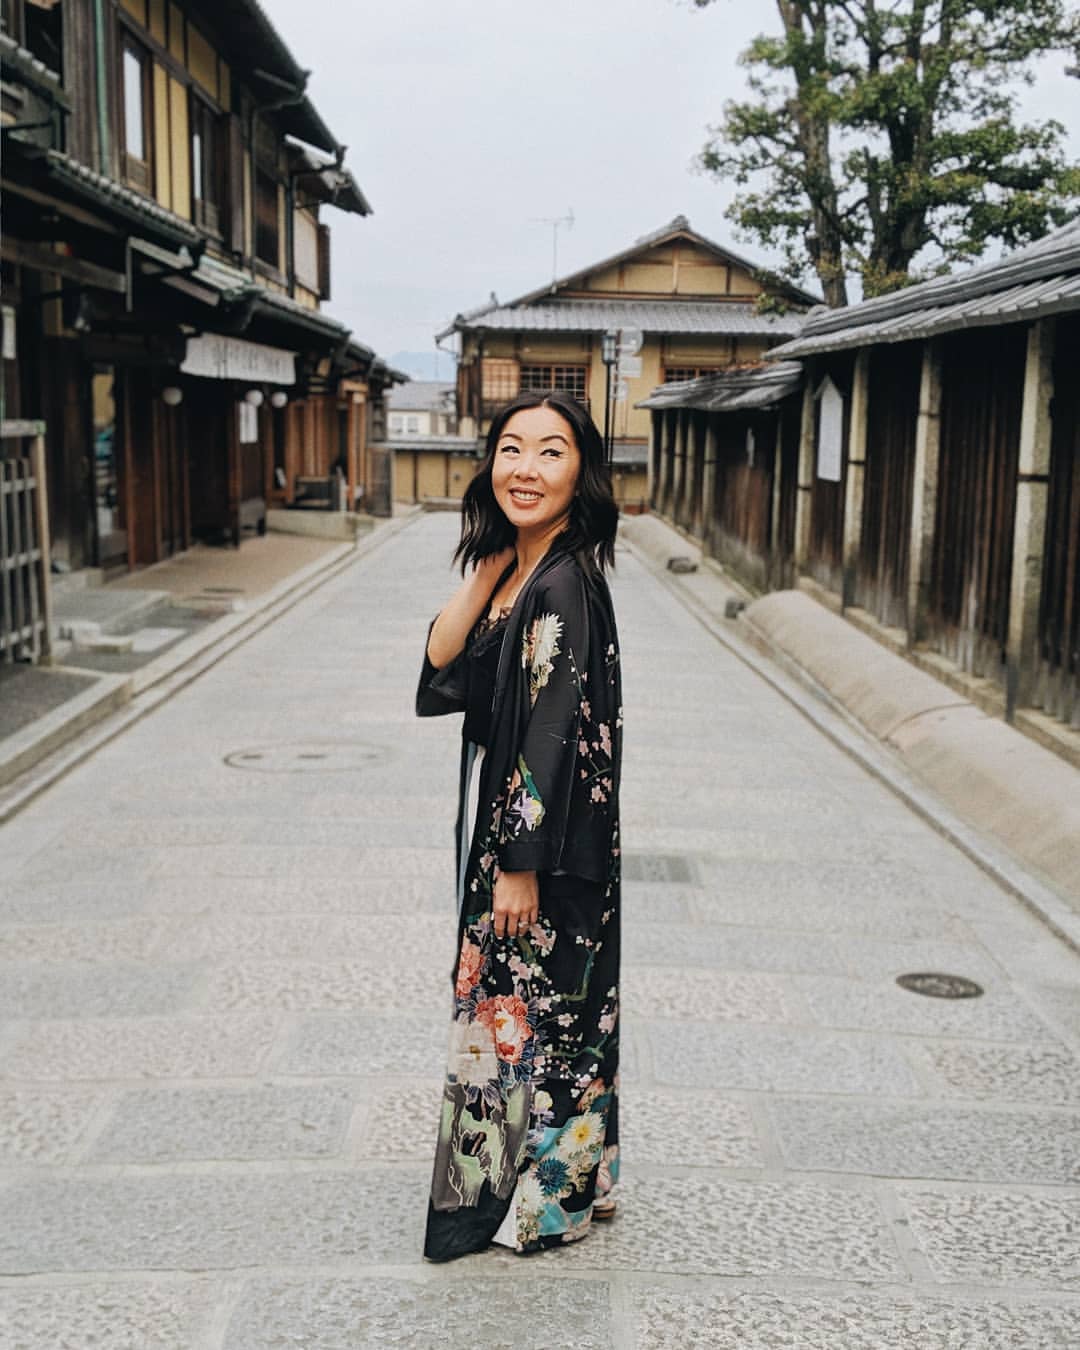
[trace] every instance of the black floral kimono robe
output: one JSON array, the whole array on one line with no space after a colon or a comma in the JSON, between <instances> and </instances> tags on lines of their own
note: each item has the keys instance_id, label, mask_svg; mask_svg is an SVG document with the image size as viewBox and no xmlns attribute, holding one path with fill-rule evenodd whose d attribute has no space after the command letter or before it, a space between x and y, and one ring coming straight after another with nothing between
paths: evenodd
<instances>
[{"instance_id":1,"label":"black floral kimono robe","mask_svg":"<svg viewBox=\"0 0 1080 1350\"><path fill-rule=\"evenodd\" d=\"M488 745L481 766L475 823L467 822L467 771L475 747L465 742L459 811L459 938L453 977L453 1022L424 1253L433 1260L446 1260L483 1248L494 1239L525 1252L585 1236L595 1199L610 1196L618 1175L617 1110L619 921L618 799L622 718L618 643L610 595L602 577L587 577L573 554L556 543L522 589L506 624L499 654ZM539 873L539 919L523 937L495 938L491 918L494 880L498 869ZM462 711L467 704L470 647L438 673L425 658L417 699L419 716Z\"/></svg>"}]
</instances>

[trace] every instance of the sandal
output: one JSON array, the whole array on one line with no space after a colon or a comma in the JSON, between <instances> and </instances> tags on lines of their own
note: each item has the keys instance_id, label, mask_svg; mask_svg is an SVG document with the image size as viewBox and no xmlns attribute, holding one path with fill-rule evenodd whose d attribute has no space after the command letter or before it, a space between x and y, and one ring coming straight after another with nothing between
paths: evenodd
<instances>
[{"instance_id":1,"label":"sandal","mask_svg":"<svg viewBox=\"0 0 1080 1350\"><path fill-rule=\"evenodd\" d=\"M599 1221L608 1221L614 1218L617 1210L617 1202L614 1200L601 1200L594 1201L592 1209L592 1219Z\"/></svg>"}]
</instances>

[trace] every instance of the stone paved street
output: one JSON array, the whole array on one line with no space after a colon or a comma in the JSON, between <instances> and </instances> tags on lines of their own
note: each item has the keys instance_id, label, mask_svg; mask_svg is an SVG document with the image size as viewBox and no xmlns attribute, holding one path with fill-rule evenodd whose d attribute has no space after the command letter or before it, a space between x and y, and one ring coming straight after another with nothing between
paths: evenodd
<instances>
[{"instance_id":1,"label":"stone paved street","mask_svg":"<svg viewBox=\"0 0 1080 1350\"><path fill-rule=\"evenodd\" d=\"M524 1260L497 1250L435 1268L419 1258L444 1050L453 929L451 826L458 719L417 721L411 706L426 623L448 592L455 517L429 514L411 523L82 765L0 833L0 1345L5 1350L353 1350L369 1346L560 1350L564 1347L731 1347L738 1350L938 1350L1080 1346L1080 959L705 631L625 549L615 581L625 666L624 1186L620 1216L576 1246ZM937 969L977 979L986 995L966 1002L924 998L896 986L898 974Z\"/></svg>"}]
</instances>

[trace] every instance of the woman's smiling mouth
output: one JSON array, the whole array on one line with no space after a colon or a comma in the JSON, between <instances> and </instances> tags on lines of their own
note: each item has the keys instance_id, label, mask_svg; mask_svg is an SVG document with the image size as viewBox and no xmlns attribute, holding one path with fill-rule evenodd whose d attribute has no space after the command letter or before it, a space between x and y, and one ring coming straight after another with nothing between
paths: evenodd
<instances>
[{"instance_id":1,"label":"woman's smiling mouth","mask_svg":"<svg viewBox=\"0 0 1080 1350\"><path fill-rule=\"evenodd\" d=\"M516 488L511 488L509 491L512 499L523 504L530 504L540 500L542 495L538 492L531 490Z\"/></svg>"}]
</instances>

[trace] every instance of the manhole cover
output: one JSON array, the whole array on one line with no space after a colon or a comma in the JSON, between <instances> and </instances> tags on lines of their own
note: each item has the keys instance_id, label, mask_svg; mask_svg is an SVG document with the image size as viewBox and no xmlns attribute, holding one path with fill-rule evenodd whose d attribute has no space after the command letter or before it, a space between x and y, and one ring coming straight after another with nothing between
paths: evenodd
<instances>
[{"instance_id":1,"label":"manhole cover","mask_svg":"<svg viewBox=\"0 0 1080 1350\"><path fill-rule=\"evenodd\" d=\"M231 752L224 757L225 764L234 768L264 773L340 773L362 771L385 757L386 751L381 747L359 742L335 742L303 742L256 746Z\"/></svg>"},{"instance_id":2,"label":"manhole cover","mask_svg":"<svg viewBox=\"0 0 1080 1350\"><path fill-rule=\"evenodd\" d=\"M949 999L975 998L983 995L984 991L980 985L965 977L949 974L928 972L905 974L897 977L897 984L908 991L931 997Z\"/></svg>"},{"instance_id":3,"label":"manhole cover","mask_svg":"<svg viewBox=\"0 0 1080 1350\"><path fill-rule=\"evenodd\" d=\"M693 883L694 877L690 864L685 857L674 855L635 853L623 854L622 880L634 882L664 882Z\"/></svg>"}]
</instances>

